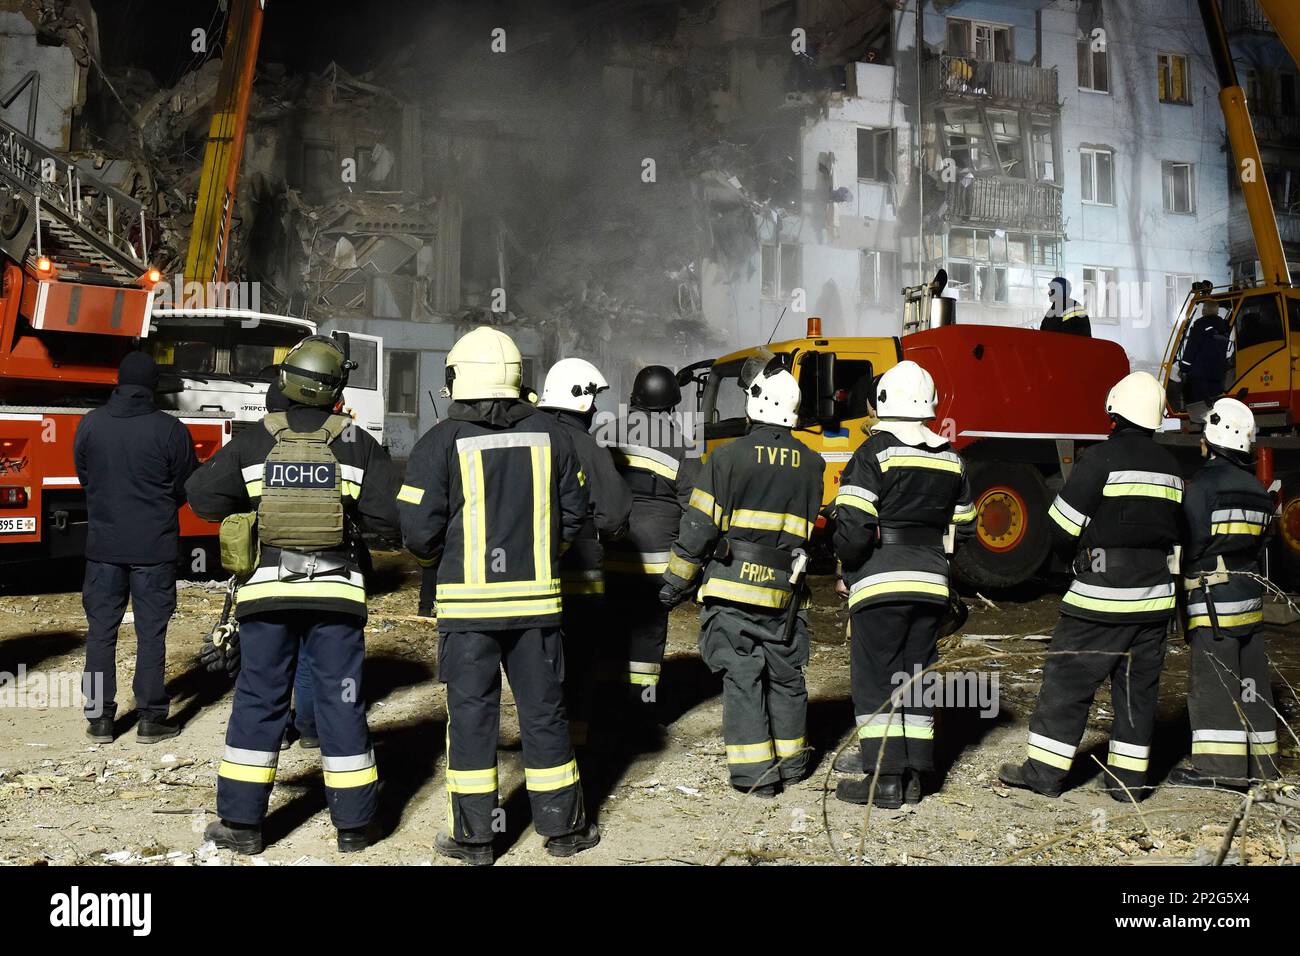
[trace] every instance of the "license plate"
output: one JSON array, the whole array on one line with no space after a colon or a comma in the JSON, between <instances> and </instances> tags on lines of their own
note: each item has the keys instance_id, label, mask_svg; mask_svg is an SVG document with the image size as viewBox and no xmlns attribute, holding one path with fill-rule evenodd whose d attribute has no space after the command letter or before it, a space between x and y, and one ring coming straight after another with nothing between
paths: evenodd
<instances>
[{"instance_id":1,"label":"license plate","mask_svg":"<svg viewBox=\"0 0 1300 956\"><path fill-rule=\"evenodd\" d=\"M0 534L25 534L36 533L36 517L0 517Z\"/></svg>"}]
</instances>

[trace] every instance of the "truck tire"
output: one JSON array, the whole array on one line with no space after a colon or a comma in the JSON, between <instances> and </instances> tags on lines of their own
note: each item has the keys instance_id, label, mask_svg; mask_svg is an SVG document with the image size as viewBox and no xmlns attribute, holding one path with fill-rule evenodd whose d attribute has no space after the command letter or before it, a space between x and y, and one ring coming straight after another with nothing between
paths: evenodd
<instances>
[{"instance_id":1,"label":"truck tire","mask_svg":"<svg viewBox=\"0 0 1300 956\"><path fill-rule=\"evenodd\" d=\"M1284 475L1282 479L1283 485L1281 491L1282 505L1281 514L1277 519L1277 531L1269 546L1269 570L1271 579L1286 591L1294 593L1300 588L1300 482L1295 475Z\"/></svg>"},{"instance_id":2,"label":"truck tire","mask_svg":"<svg viewBox=\"0 0 1300 956\"><path fill-rule=\"evenodd\" d=\"M1013 587L1032 578L1047 558L1052 543L1048 521L1049 493L1040 472L1029 464L976 461L967 466L972 495L977 510L974 536L963 539L954 556L953 566L959 581L980 590L999 590Z\"/></svg>"}]
</instances>

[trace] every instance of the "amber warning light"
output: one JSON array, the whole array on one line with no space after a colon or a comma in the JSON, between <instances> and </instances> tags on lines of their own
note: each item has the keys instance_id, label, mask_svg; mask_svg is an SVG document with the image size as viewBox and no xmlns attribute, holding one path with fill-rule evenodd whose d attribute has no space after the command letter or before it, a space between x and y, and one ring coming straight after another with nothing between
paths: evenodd
<instances>
[{"instance_id":1,"label":"amber warning light","mask_svg":"<svg viewBox=\"0 0 1300 956\"><path fill-rule=\"evenodd\" d=\"M807 338L818 338L822 336L821 317L809 317L807 320Z\"/></svg>"}]
</instances>

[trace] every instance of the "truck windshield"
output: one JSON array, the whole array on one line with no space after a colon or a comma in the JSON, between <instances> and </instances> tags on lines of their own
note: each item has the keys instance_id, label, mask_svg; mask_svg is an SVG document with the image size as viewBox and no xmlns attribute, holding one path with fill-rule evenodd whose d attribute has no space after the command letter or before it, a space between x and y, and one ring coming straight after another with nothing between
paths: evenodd
<instances>
[{"instance_id":1,"label":"truck windshield","mask_svg":"<svg viewBox=\"0 0 1300 956\"><path fill-rule=\"evenodd\" d=\"M309 333L303 326L264 322L247 328L238 321L218 318L196 317L162 321L149 339L154 359L164 371L183 376L222 377L270 382L273 378L278 364L295 344Z\"/></svg>"},{"instance_id":2,"label":"truck windshield","mask_svg":"<svg viewBox=\"0 0 1300 956\"><path fill-rule=\"evenodd\" d=\"M705 386L702 408L703 418L706 423L715 423L745 417L745 395L739 386L739 376L745 360L734 361L713 365Z\"/></svg>"}]
</instances>

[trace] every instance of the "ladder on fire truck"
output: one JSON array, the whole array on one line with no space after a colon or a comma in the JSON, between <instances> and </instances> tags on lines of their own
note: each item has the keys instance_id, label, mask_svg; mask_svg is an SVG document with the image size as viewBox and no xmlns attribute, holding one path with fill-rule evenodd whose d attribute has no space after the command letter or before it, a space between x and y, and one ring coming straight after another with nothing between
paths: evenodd
<instances>
[{"instance_id":1,"label":"ladder on fire truck","mask_svg":"<svg viewBox=\"0 0 1300 956\"><path fill-rule=\"evenodd\" d=\"M60 273L92 282L97 275L114 282L134 282L149 269L146 226L142 204L41 145L32 137L0 119L0 246L20 263L34 267L42 256L58 261Z\"/></svg>"}]
</instances>

